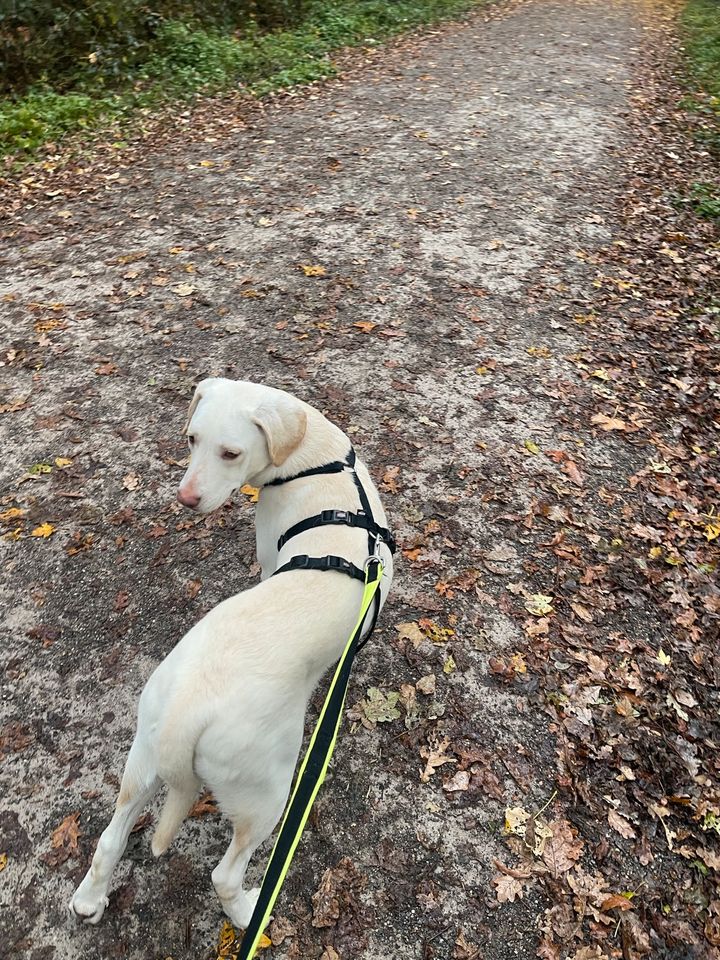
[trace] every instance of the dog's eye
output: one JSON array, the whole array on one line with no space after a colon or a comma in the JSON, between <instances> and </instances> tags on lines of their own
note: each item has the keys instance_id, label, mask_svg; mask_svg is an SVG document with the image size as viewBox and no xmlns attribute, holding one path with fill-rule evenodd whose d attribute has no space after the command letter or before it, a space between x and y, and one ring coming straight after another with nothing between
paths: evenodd
<instances>
[{"instance_id":1,"label":"dog's eye","mask_svg":"<svg viewBox=\"0 0 720 960\"><path fill-rule=\"evenodd\" d=\"M226 450L222 454L222 458L226 460L235 460L240 455L239 452L234 452Z\"/></svg>"}]
</instances>

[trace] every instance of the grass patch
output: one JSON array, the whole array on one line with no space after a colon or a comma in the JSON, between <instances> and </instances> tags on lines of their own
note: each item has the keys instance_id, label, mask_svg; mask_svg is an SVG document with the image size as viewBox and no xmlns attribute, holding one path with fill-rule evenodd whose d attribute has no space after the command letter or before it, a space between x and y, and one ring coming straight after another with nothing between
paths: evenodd
<instances>
[{"instance_id":1,"label":"grass patch","mask_svg":"<svg viewBox=\"0 0 720 960\"><path fill-rule=\"evenodd\" d=\"M47 144L57 144L65 135L112 124L131 122L139 110L158 109L170 103L244 87L258 97L276 89L332 76L335 71L329 53L341 47L367 44L387 38L414 27L457 15L486 0L315 0L309 3L306 18L295 29L264 33L253 24L240 35L173 20L161 22L145 59L120 77L102 74L102 63L89 62L85 74L79 74L70 90L58 92L49 85L34 88L22 97L0 100L0 154L22 160L32 160Z\"/></svg>"},{"instance_id":2,"label":"grass patch","mask_svg":"<svg viewBox=\"0 0 720 960\"><path fill-rule=\"evenodd\" d=\"M701 126L697 135L711 149L720 152L720 3L716 0L689 0L682 16L687 68L690 80L696 90L686 105L701 115Z\"/></svg>"}]
</instances>

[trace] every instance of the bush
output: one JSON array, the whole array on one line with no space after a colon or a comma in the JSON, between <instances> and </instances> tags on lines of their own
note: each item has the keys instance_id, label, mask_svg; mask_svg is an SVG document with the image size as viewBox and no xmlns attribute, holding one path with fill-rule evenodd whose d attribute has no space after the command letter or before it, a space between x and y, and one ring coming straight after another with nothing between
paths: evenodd
<instances>
[{"instance_id":1,"label":"bush","mask_svg":"<svg viewBox=\"0 0 720 960\"><path fill-rule=\"evenodd\" d=\"M56 90L67 89L88 76L99 76L104 80L125 76L149 56L154 44L171 21L182 21L192 26L229 31L253 23L263 30L289 26L299 21L305 12L306 0L161 0L157 0L150 6L141 0L6 0L0 10L0 92L22 93L39 84L47 84Z\"/></svg>"}]
</instances>

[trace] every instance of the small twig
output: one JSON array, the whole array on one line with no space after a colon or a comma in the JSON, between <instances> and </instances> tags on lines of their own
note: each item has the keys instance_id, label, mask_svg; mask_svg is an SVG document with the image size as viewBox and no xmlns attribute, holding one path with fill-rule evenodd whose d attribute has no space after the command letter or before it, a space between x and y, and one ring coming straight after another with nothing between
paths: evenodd
<instances>
[{"instance_id":1,"label":"small twig","mask_svg":"<svg viewBox=\"0 0 720 960\"><path fill-rule=\"evenodd\" d=\"M557 795L557 790L554 790L552 794L546 803L533 815L533 820L537 819L544 810L550 805Z\"/></svg>"},{"instance_id":2,"label":"small twig","mask_svg":"<svg viewBox=\"0 0 720 960\"><path fill-rule=\"evenodd\" d=\"M496 868L502 873L519 880L529 879L532 875L532 871L525 871L513 869L506 866L496 859L494 859L493 862Z\"/></svg>"}]
</instances>

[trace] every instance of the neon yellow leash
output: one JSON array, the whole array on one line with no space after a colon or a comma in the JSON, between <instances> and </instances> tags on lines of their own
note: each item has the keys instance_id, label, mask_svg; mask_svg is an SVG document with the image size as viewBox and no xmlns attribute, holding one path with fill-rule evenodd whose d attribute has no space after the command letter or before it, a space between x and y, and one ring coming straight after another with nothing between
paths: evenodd
<instances>
[{"instance_id":1,"label":"neon yellow leash","mask_svg":"<svg viewBox=\"0 0 720 960\"><path fill-rule=\"evenodd\" d=\"M376 555L369 558L365 566L365 584L361 607L356 625L345 647L337 666L300 770L274 847L266 869L257 903L243 939L237 960L251 960L255 953L263 931L266 926L300 840L313 803L325 777L333 752L341 722L350 673L365 619L378 591L384 571L383 564Z\"/></svg>"}]
</instances>

